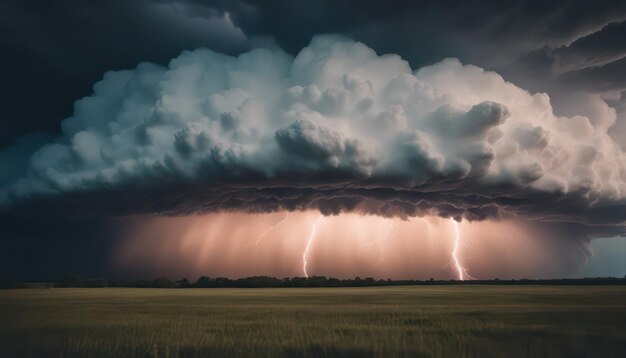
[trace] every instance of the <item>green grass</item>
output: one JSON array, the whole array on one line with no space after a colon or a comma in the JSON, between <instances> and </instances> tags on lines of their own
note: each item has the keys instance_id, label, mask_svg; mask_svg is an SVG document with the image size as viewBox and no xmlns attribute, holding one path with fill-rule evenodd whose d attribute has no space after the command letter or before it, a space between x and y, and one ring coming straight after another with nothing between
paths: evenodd
<instances>
[{"instance_id":1,"label":"green grass","mask_svg":"<svg viewBox=\"0 0 626 358\"><path fill-rule=\"evenodd\" d=\"M414 286L410 287L276 289L29 289L0 291L0 357L25 356L166 357L179 356L339 356L510 357L519 356L626 357L626 286Z\"/></svg>"}]
</instances>

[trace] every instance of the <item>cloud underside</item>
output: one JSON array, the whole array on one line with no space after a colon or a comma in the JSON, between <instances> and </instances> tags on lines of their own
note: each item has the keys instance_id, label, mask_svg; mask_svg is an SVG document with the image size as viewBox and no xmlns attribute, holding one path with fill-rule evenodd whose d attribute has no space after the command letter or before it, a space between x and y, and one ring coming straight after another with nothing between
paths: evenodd
<instances>
[{"instance_id":1,"label":"cloud underside","mask_svg":"<svg viewBox=\"0 0 626 358\"><path fill-rule=\"evenodd\" d=\"M583 200L535 192L520 191L515 195L503 192L480 195L474 190L459 190L424 192L402 188L359 187L349 184L329 186L325 185L293 188L285 186L261 187L248 185L180 184L174 186L147 188L131 188L66 194L62 198L54 197L21 203L16 208L34 215L44 215L51 218L58 216L107 216L157 214L178 216L222 212L268 213L283 211L299 211L316 210L325 215L338 215L344 212L353 212L362 214L404 218L430 216L439 216L447 218L474 220L492 219L499 220L514 219L552 226L562 226L577 230L575 237L595 238L620 235L624 233L622 204L608 204L591 208Z\"/></svg>"},{"instance_id":2,"label":"cloud underside","mask_svg":"<svg viewBox=\"0 0 626 358\"><path fill-rule=\"evenodd\" d=\"M592 111L565 117L554 115L548 94L532 94L502 79L498 74L451 59L413 71L398 55L379 55L361 43L334 36L318 36L294 58L280 50L259 49L234 57L203 49L185 52L164 67L144 62L134 69L107 73L94 87L94 94L75 103L73 116L62 122L63 135L50 143L33 149L23 173L0 182L0 202L6 208L31 207L43 201L75 213L165 213L173 215L224 210L254 212L318 209L326 215L349 211L401 217L429 215L473 219L514 217L541 222L567 223L584 227L592 236L624 233L626 161L619 145L607 134L617 116L604 102L596 102Z\"/></svg>"}]
</instances>

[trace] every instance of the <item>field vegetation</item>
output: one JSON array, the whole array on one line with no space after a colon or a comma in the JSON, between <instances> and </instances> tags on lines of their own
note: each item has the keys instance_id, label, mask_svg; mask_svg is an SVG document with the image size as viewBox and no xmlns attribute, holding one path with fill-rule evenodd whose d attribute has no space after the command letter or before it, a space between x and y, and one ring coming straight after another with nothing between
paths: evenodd
<instances>
[{"instance_id":1,"label":"field vegetation","mask_svg":"<svg viewBox=\"0 0 626 358\"><path fill-rule=\"evenodd\" d=\"M223 288L204 289L90 288L13 289L0 291L0 356L178 357L295 356L311 357L328 356L388 357L392 356L429 357L514 357L519 356L626 357L626 286L505 286L426 286L335 288L261 288L257 289Z\"/></svg>"}]
</instances>

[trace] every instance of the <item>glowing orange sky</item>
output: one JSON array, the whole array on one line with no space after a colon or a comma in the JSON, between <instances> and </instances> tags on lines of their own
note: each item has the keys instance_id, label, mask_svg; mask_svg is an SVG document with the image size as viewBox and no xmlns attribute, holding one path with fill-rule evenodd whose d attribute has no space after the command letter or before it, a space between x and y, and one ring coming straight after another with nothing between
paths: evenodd
<instances>
[{"instance_id":1,"label":"glowing orange sky","mask_svg":"<svg viewBox=\"0 0 626 358\"><path fill-rule=\"evenodd\" d=\"M321 216L316 212L278 213L269 214L218 213L199 216L142 218L141 222L127 231L116 253L115 264L120 273L151 277L155 275L195 278L201 275L214 277L221 276L232 278L259 275L266 275L278 277L303 276L303 257L313 225ZM453 220L436 217L415 218L404 220L354 214L322 217L307 254L307 270L310 275L320 275L344 278L357 276L381 278L446 279L459 277L452 256L455 237ZM559 276L570 273L586 261L585 246L566 238L553 237L538 229L516 221L493 221L471 222L464 221L460 224L459 261L473 278L523 278Z\"/></svg>"}]
</instances>

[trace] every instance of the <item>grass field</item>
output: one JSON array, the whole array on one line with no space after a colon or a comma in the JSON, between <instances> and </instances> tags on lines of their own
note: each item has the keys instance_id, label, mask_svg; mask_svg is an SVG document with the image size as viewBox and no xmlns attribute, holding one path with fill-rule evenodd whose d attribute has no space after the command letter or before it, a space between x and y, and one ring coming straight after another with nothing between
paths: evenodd
<instances>
[{"instance_id":1,"label":"grass field","mask_svg":"<svg viewBox=\"0 0 626 358\"><path fill-rule=\"evenodd\" d=\"M414 286L409 287L277 289L127 289L117 288L73 289L29 289L0 291L0 356L95 356L99 357L246 356L376 356L425 356L509 357L513 356L626 357L626 286Z\"/></svg>"}]
</instances>

